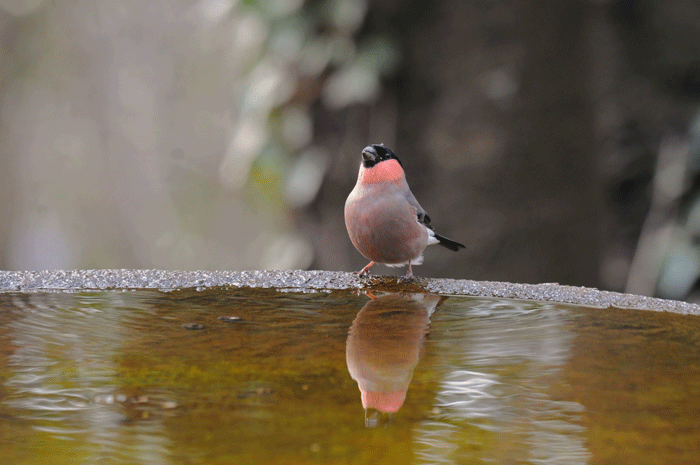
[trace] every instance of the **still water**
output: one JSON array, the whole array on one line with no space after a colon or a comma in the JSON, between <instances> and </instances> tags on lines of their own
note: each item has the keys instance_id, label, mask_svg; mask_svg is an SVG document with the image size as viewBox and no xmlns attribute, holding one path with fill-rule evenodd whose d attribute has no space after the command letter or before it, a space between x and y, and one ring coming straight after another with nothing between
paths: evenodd
<instances>
[{"instance_id":1,"label":"still water","mask_svg":"<svg viewBox=\"0 0 700 465\"><path fill-rule=\"evenodd\" d=\"M123 292L0 294L0 464L478 464L682 464L700 463L700 321L698 317L618 309L591 309L547 303L413 294L357 294L343 291L302 293L244 289L164 292L147 290Z\"/></svg>"}]
</instances>

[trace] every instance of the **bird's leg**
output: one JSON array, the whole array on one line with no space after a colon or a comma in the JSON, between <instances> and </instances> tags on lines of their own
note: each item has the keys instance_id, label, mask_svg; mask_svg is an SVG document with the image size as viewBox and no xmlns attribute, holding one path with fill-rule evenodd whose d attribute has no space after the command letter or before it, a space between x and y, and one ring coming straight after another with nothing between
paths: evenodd
<instances>
[{"instance_id":1,"label":"bird's leg","mask_svg":"<svg viewBox=\"0 0 700 465\"><path fill-rule=\"evenodd\" d=\"M358 272L359 276L362 276L366 274L369 274L369 270L375 263L376 262L372 261L367 265L364 268Z\"/></svg>"},{"instance_id":2,"label":"bird's leg","mask_svg":"<svg viewBox=\"0 0 700 465\"><path fill-rule=\"evenodd\" d=\"M408 269L407 273L405 277L407 278L411 278L413 275L411 266L411 262L409 259L408 264Z\"/></svg>"}]
</instances>

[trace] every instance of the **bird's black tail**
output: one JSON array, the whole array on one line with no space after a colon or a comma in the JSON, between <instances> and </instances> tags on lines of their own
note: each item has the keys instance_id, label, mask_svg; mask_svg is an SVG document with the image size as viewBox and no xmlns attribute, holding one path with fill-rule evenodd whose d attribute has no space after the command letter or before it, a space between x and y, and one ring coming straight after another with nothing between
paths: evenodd
<instances>
[{"instance_id":1,"label":"bird's black tail","mask_svg":"<svg viewBox=\"0 0 700 465\"><path fill-rule=\"evenodd\" d=\"M434 235L437 240L438 240L440 245L453 251L457 251L461 248L467 248L462 244L440 235L436 233Z\"/></svg>"}]
</instances>

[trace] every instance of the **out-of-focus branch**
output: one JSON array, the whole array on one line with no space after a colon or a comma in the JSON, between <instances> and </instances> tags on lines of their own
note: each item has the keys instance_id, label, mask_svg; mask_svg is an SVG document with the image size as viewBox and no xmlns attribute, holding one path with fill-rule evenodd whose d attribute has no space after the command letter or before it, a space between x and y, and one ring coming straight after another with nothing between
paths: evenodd
<instances>
[{"instance_id":1,"label":"out-of-focus branch","mask_svg":"<svg viewBox=\"0 0 700 465\"><path fill-rule=\"evenodd\" d=\"M673 135L662 139L660 146L653 182L651 204L640 235L634 257L630 267L625 292L635 294L652 296L654 293L663 262L662 257L670 242L674 223L677 217L687 169L688 149L687 141L679 136Z\"/></svg>"}]
</instances>

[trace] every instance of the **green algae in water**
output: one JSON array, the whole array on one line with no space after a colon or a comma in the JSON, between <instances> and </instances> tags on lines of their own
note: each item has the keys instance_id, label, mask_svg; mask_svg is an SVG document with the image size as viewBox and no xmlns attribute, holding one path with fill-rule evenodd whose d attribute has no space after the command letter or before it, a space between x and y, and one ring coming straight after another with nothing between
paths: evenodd
<instances>
[{"instance_id":1,"label":"green algae in water","mask_svg":"<svg viewBox=\"0 0 700 465\"><path fill-rule=\"evenodd\" d=\"M369 296L340 291L305 294L252 289L212 290L2 294L0 300L0 464L77 463L126 464L459 463L695 463L700 450L700 350L700 321L697 317L617 309L586 309L552 304L495 299L388 294Z\"/></svg>"}]
</instances>

